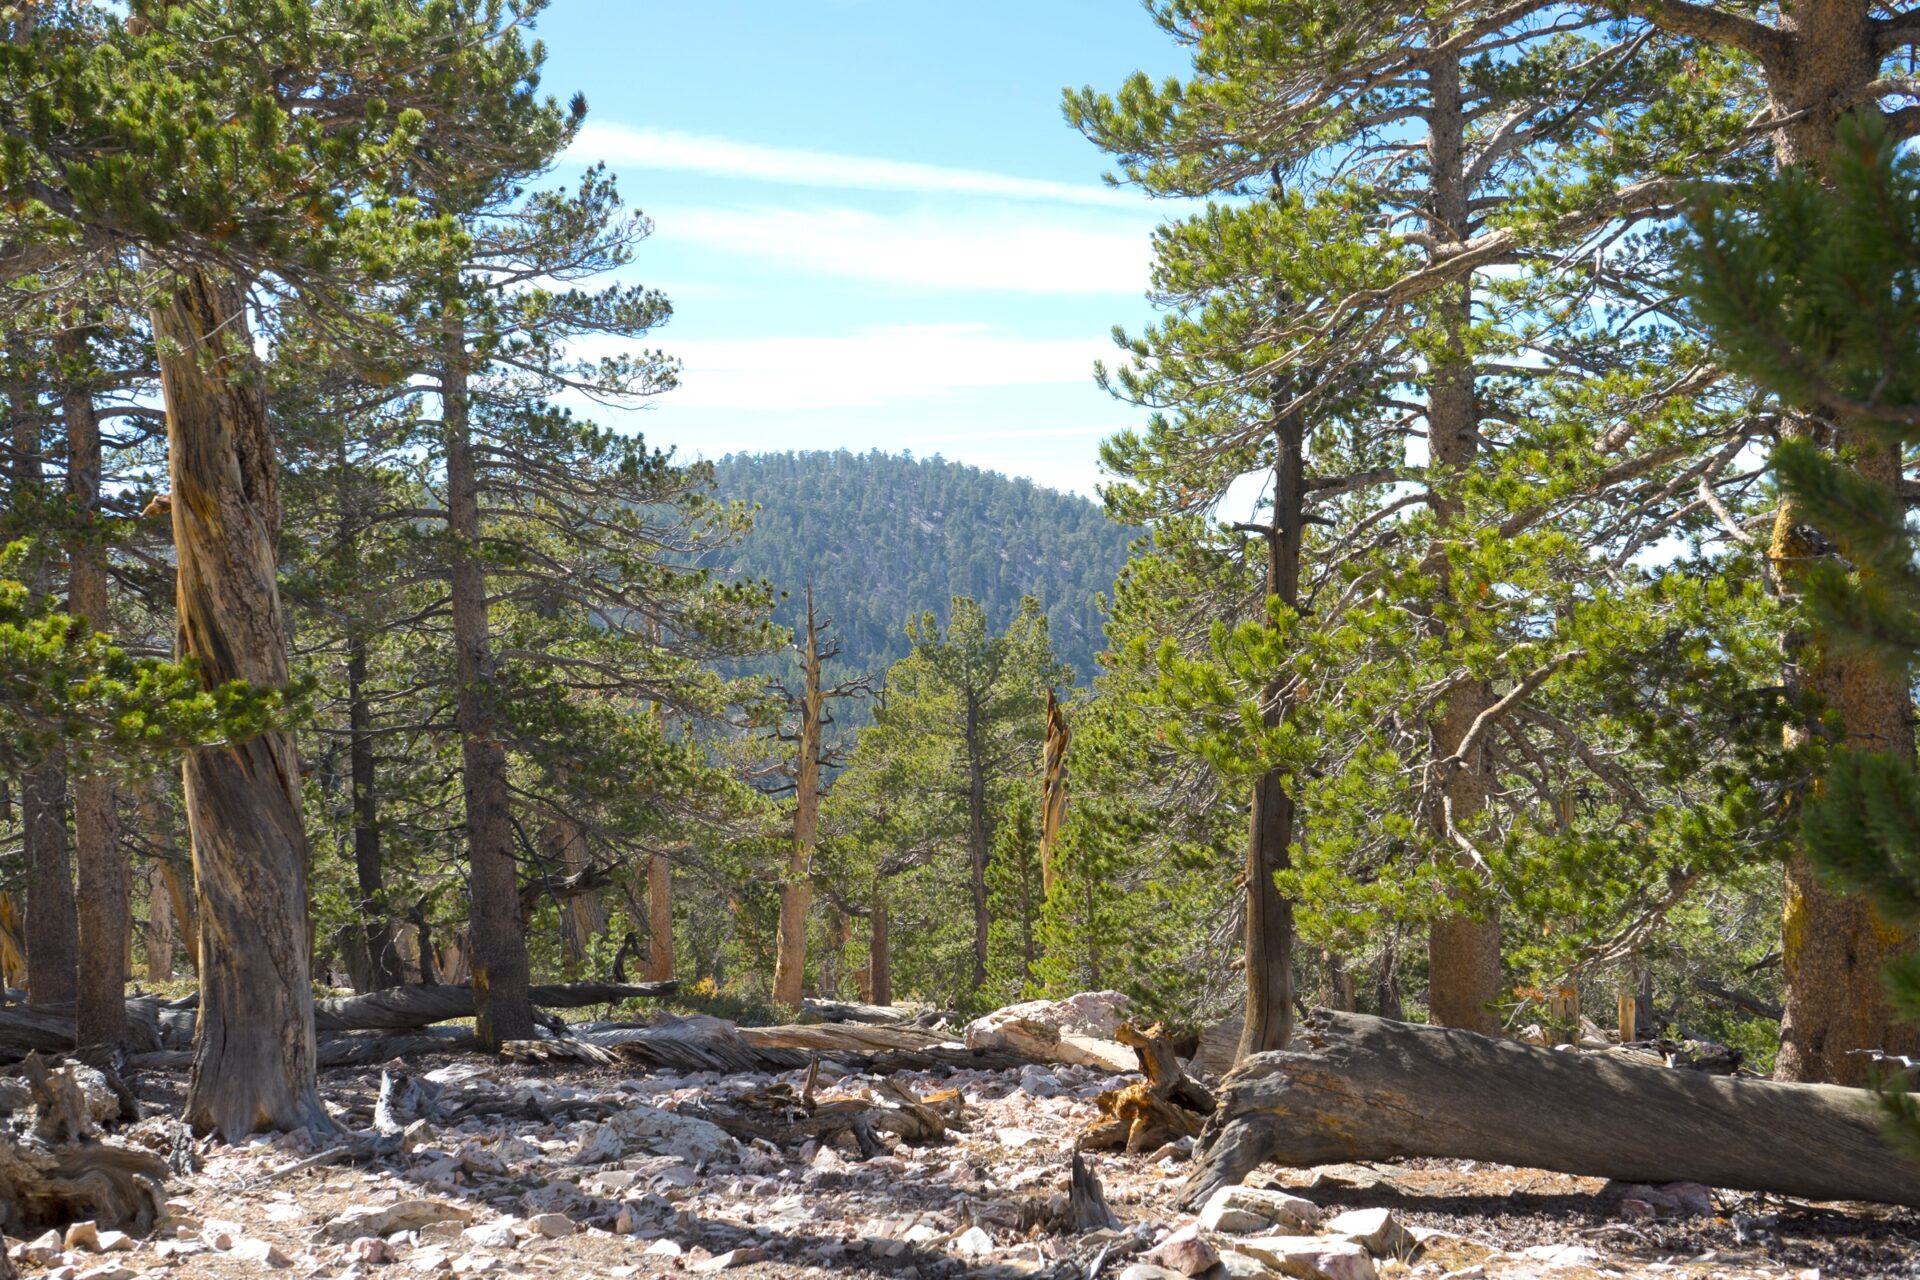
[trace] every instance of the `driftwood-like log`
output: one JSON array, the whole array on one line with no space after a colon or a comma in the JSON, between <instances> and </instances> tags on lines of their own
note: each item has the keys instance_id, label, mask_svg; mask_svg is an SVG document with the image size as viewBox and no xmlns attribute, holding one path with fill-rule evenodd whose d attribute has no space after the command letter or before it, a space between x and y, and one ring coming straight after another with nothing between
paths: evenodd
<instances>
[{"instance_id":1,"label":"driftwood-like log","mask_svg":"<svg viewBox=\"0 0 1920 1280\"><path fill-rule=\"evenodd\" d=\"M1156 1025L1143 1032L1124 1022L1116 1029L1116 1041L1133 1049L1146 1080L1102 1093L1095 1100L1101 1115L1087 1126L1075 1145L1080 1150L1119 1149L1135 1154L1152 1151L1165 1143L1199 1135L1216 1106L1210 1091L1186 1077L1161 1027Z\"/></svg>"},{"instance_id":2,"label":"driftwood-like log","mask_svg":"<svg viewBox=\"0 0 1920 1280\"><path fill-rule=\"evenodd\" d=\"M402 986L359 995L316 1001L315 1029L322 1034L345 1031L413 1029L459 1018L476 1016L471 985ZM535 986L531 991L533 1005L546 1008L577 1008L616 1003L629 999L669 996L677 992L677 982L626 984L589 982Z\"/></svg>"},{"instance_id":3,"label":"driftwood-like log","mask_svg":"<svg viewBox=\"0 0 1920 1280\"><path fill-rule=\"evenodd\" d=\"M1268 1160L1294 1166L1413 1157L1464 1158L1636 1182L1696 1181L1709 1186L1807 1197L1920 1205L1920 1163L1892 1149L1881 1137L1882 1113L1870 1092L1835 1086L1774 1083L1633 1064L1608 1055L1555 1052L1463 1031L1319 1010L1297 1029L1290 1049L1251 1056L1225 1079L1219 1108L1201 1136L1194 1172L1179 1192L1182 1205L1196 1209L1221 1187L1235 1184Z\"/></svg>"}]
</instances>

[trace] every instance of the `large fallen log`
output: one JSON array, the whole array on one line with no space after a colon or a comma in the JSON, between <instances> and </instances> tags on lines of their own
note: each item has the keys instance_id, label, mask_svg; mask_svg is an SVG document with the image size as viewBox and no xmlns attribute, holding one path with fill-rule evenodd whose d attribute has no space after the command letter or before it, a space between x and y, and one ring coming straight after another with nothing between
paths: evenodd
<instances>
[{"instance_id":1,"label":"large fallen log","mask_svg":"<svg viewBox=\"0 0 1920 1280\"><path fill-rule=\"evenodd\" d=\"M315 1024L318 1034L351 1031L414 1029L456 1019L476 1016L473 995L470 984L427 986L403 986L352 996L315 1001ZM532 987L532 1003L539 1008L578 1008L617 1003L628 999L663 997L677 992L676 981L631 984L585 982Z\"/></svg>"},{"instance_id":2,"label":"large fallen log","mask_svg":"<svg viewBox=\"0 0 1920 1280\"><path fill-rule=\"evenodd\" d=\"M1179 1192L1182 1205L1197 1210L1218 1188L1236 1184L1264 1161L1300 1166L1421 1156L1464 1158L1636 1182L1696 1181L1712 1187L1779 1193L1819 1200L1861 1200L1920 1206L1920 1162L1896 1152L1881 1138L1882 1114L1872 1093L1834 1086L1775 1083L1640 1065L1609 1055L1550 1051L1468 1032L1317 1009L1296 1031L1290 1049L1251 1056L1225 1079L1218 1108L1198 1142L1195 1170Z\"/></svg>"}]
</instances>

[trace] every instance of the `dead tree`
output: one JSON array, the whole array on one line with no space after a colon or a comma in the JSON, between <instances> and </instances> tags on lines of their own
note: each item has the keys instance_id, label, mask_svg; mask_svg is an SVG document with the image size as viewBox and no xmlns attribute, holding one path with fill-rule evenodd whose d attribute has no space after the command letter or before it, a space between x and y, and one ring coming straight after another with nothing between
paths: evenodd
<instances>
[{"instance_id":1,"label":"dead tree","mask_svg":"<svg viewBox=\"0 0 1920 1280\"><path fill-rule=\"evenodd\" d=\"M832 701L869 695L873 679L866 674L827 687L823 682L823 666L841 652L840 642L829 634L832 622L817 615L810 582L806 585L802 634L794 646L801 663L803 682L798 693L779 683L772 687L787 705L791 721L777 732L778 741L795 744L794 757L777 762L769 771L786 781L772 789L773 795L791 790L795 798L791 843L778 918L773 998L778 1003L797 1008L803 999L807 917L813 897L812 862L816 840L823 771L843 763L839 751L825 741L825 729L834 722L827 708Z\"/></svg>"},{"instance_id":2,"label":"dead tree","mask_svg":"<svg viewBox=\"0 0 1920 1280\"><path fill-rule=\"evenodd\" d=\"M1227 1078L1218 1109L1200 1137L1194 1171L1180 1192L1180 1203L1195 1210L1220 1188L1238 1183L1263 1161L1299 1166L1412 1157L1464 1158L1637 1182L1695 1181L1711 1186L1807 1197L1920 1205L1920 1162L1885 1143L1878 1100L1869 1091L1836 1086L1775 1083L1639 1064L1604 1053L1555 1052L1458 1029L1393 1022L1364 1015L1318 1010L1300 1027L1292 1049L1249 1057Z\"/></svg>"}]
</instances>

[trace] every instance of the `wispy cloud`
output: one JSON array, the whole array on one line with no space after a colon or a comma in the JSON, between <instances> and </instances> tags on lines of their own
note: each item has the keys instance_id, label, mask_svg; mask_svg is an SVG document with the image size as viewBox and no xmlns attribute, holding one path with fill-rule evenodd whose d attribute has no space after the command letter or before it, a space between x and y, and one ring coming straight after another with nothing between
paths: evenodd
<instances>
[{"instance_id":1,"label":"wispy cloud","mask_svg":"<svg viewBox=\"0 0 1920 1280\"><path fill-rule=\"evenodd\" d=\"M665 208L657 216L656 243L663 249L689 244L720 254L760 259L786 269L832 277L924 289L1064 295L1141 295L1147 287L1151 260L1147 220L1086 211L1042 210L995 204L964 209L930 208L886 215L852 208Z\"/></svg>"},{"instance_id":2,"label":"wispy cloud","mask_svg":"<svg viewBox=\"0 0 1920 1280\"><path fill-rule=\"evenodd\" d=\"M692 340L672 344L684 367L680 388L655 404L676 414L684 410L796 411L933 403L972 389L1090 384L1092 363L1107 350L1104 342L1080 340L1032 340L1001 333L981 325L929 325L874 328L843 336ZM581 354L599 355L593 344L582 344Z\"/></svg>"},{"instance_id":3,"label":"wispy cloud","mask_svg":"<svg viewBox=\"0 0 1920 1280\"><path fill-rule=\"evenodd\" d=\"M567 153L570 161L699 173L751 181L822 188L943 194L1082 205L1140 208L1143 197L1121 189L1021 177L987 171L806 149L778 147L686 132L590 122Z\"/></svg>"}]
</instances>

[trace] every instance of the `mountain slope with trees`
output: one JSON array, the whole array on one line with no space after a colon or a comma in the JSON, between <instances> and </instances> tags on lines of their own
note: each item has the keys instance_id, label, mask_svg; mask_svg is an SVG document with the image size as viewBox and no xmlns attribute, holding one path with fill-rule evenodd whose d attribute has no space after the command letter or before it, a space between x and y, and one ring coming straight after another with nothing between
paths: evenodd
<instances>
[{"instance_id":1,"label":"mountain slope with trees","mask_svg":"<svg viewBox=\"0 0 1920 1280\"><path fill-rule=\"evenodd\" d=\"M1087 682L1103 644L1103 605L1137 531L1109 521L1094 502L943 458L843 451L724 456L714 464L716 497L759 505L749 537L723 554L730 567L746 576L768 579L792 595L774 616L792 626L803 583L812 580L816 598L844 641L840 667L848 671L882 672L910 650L902 623L932 609L944 621L952 596L967 596L980 604L993 628L1007 626L1028 594L1041 601L1057 653Z\"/></svg>"}]
</instances>

